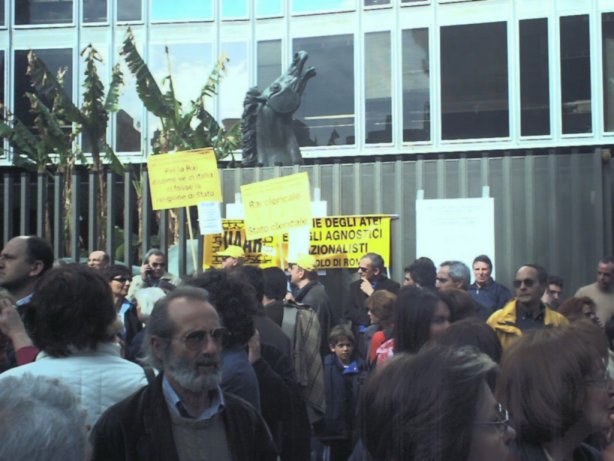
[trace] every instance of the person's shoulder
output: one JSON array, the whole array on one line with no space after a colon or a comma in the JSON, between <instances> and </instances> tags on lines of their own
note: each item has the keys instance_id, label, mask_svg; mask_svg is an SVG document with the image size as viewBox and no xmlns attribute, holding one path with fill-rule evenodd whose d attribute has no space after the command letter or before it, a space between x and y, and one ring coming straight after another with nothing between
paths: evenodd
<instances>
[{"instance_id":1,"label":"person's shoulder","mask_svg":"<svg viewBox=\"0 0 614 461\"><path fill-rule=\"evenodd\" d=\"M589 295L589 294L594 292L596 289L596 283L592 283L583 286L578 289L575 294L576 297L580 297Z\"/></svg>"}]
</instances>

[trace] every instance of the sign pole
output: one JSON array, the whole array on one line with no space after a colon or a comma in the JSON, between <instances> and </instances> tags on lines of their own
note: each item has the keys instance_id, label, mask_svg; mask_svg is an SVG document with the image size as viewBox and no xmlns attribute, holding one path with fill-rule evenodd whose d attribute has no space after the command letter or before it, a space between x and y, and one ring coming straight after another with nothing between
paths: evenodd
<instances>
[{"instance_id":1,"label":"sign pole","mask_svg":"<svg viewBox=\"0 0 614 461\"><path fill-rule=\"evenodd\" d=\"M186 207L186 212L188 224L188 229L191 243L194 239L191 219L190 212L190 207ZM197 273L197 268L196 253L194 247L192 243L191 248L191 249L193 264L194 273Z\"/></svg>"}]
</instances>

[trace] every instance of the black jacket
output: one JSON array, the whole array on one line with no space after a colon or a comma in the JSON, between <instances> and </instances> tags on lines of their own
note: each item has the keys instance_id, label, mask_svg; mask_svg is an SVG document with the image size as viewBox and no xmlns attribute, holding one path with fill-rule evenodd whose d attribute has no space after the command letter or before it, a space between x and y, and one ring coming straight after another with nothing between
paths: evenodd
<instances>
[{"instance_id":1,"label":"black jacket","mask_svg":"<svg viewBox=\"0 0 614 461\"><path fill-rule=\"evenodd\" d=\"M351 283L349 287L349 292L344 305L344 319L351 322L355 332L358 325L367 325L370 323L368 315L368 311L365 303L368 297L361 289L362 279L360 279ZM396 294L400 287L398 283L382 275L376 282L375 290L387 290Z\"/></svg>"},{"instance_id":2,"label":"black jacket","mask_svg":"<svg viewBox=\"0 0 614 461\"><path fill-rule=\"evenodd\" d=\"M93 461L179 461L173 437L172 423L162 388L162 373L156 379L155 383L144 387L128 398L111 407L103 414L94 427L90 439L93 446ZM222 415L231 454L235 461L274 461L277 456L267 427L262 418L253 407L238 397L224 393L225 405Z\"/></svg>"}]
</instances>

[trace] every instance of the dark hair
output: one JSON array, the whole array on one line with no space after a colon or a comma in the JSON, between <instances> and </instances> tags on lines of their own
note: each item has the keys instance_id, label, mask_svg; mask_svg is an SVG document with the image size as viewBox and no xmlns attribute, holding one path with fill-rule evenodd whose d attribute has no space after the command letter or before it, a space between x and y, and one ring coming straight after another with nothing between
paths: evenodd
<instances>
[{"instance_id":1,"label":"dark hair","mask_svg":"<svg viewBox=\"0 0 614 461\"><path fill-rule=\"evenodd\" d=\"M502 360L502 372L497 384L497 395L501 403L507 407L511 414L519 441L539 445L564 436L582 417L588 387L587 378L594 374L596 364L601 360L607 361L607 340L603 332L589 321L580 320L575 323L554 328L535 330L526 333L510 346Z\"/></svg>"},{"instance_id":2,"label":"dark hair","mask_svg":"<svg viewBox=\"0 0 614 461\"><path fill-rule=\"evenodd\" d=\"M462 283L462 289L467 290L470 284L471 274L470 270L467 265L460 261L444 261L439 267L448 266L448 274L451 280L455 283L461 281Z\"/></svg>"},{"instance_id":3,"label":"dark hair","mask_svg":"<svg viewBox=\"0 0 614 461\"><path fill-rule=\"evenodd\" d=\"M489 356L495 363L499 363L503 352L501 344L494 330L481 320L475 317L471 318L467 318L451 324L449 328L436 340L437 343L455 348L466 346L470 346Z\"/></svg>"},{"instance_id":4,"label":"dark hair","mask_svg":"<svg viewBox=\"0 0 614 461\"><path fill-rule=\"evenodd\" d=\"M414 286L403 286L397 295L396 308L396 319L394 329L395 352L404 352L417 353L420 348L430 339L430 329L436 307L441 300L435 291Z\"/></svg>"},{"instance_id":5,"label":"dark hair","mask_svg":"<svg viewBox=\"0 0 614 461\"><path fill-rule=\"evenodd\" d=\"M70 356L70 346L80 349L90 348L95 349L98 343L110 340L109 327L116 318L116 314L109 285L99 273L85 266L72 264L51 269L37 281L32 300L26 309L24 323L36 347L54 357Z\"/></svg>"},{"instance_id":6,"label":"dark hair","mask_svg":"<svg viewBox=\"0 0 614 461\"><path fill-rule=\"evenodd\" d=\"M562 277L555 275L549 275L547 278L547 285L553 284L561 288L565 287L564 286L564 282Z\"/></svg>"},{"instance_id":7,"label":"dark hair","mask_svg":"<svg viewBox=\"0 0 614 461\"><path fill-rule=\"evenodd\" d=\"M608 346L610 350L614 350L612 343L614 339L614 318L611 318L605 323L604 330L608 340Z\"/></svg>"},{"instance_id":8,"label":"dark hair","mask_svg":"<svg viewBox=\"0 0 614 461\"><path fill-rule=\"evenodd\" d=\"M334 347L339 341L343 339L348 339L354 346L355 342L355 337L348 325L338 325L333 327L330 332L328 336L328 343L330 347Z\"/></svg>"},{"instance_id":9,"label":"dark hair","mask_svg":"<svg viewBox=\"0 0 614 461\"><path fill-rule=\"evenodd\" d=\"M257 311L257 302L255 292L251 285L229 275L228 271L211 269L186 280L184 284L206 289L209 294L210 301L217 311L229 333L225 339L224 346L245 345L254 334L254 324L251 315Z\"/></svg>"},{"instance_id":10,"label":"dark hair","mask_svg":"<svg viewBox=\"0 0 614 461\"><path fill-rule=\"evenodd\" d=\"M547 270L546 272L545 268L537 264L525 264L520 267L528 267L532 268L537 271L538 282L543 285L546 285L548 277Z\"/></svg>"},{"instance_id":11,"label":"dark hair","mask_svg":"<svg viewBox=\"0 0 614 461\"><path fill-rule=\"evenodd\" d=\"M156 355L151 344L151 337L155 336L166 342L166 351L170 346L170 338L172 338L175 332L175 324L170 318L168 309L171 302L179 298L183 298L205 302L209 302L209 297L207 291L201 288L189 286L182 286L171 291L165 296L156 301L149 317L143 343L145 350L145 362L155 368L159 369L163 369L163 364Z\"/></svg>"},{"instance_id":12,"label":"dark hair","mask_svg":"<svg viewBox=\"0 0 614 461\"><path fill-rule=\"evenodd\" d=\"M257 300L261 304L264 294L264 281L263 270L256 266L244 265L239 265L232 271L231 275L248 284L254 288Z\"/></svg>"},{"instance_id":13,"label":"dark hair","mask_svg":"<svg viewBox=\"0 0 614 461\"><path fill-rule=\"evenodd\" d=\"M450 322L455 322L470 317L476 317L477 315L476 303L472 296L468 294L465 290L454 288L441 289L438 294L441 298L448 306L450 310Z\"/></svg>"},{"instance_id":14,"label":"dark hair","mask_svg":"<svg viewBox=\"0 0 614 461\"><path fill-rule=\"evenodd\" d=\"M596 306L595 302L589 297L571 297L562 302L557 311L561 314L565 316L571 323L579 319L585 318L583 311L583 305L589 305L595 308Z\"/></svg>"},{"instance_id":15,"label":"dark hair","mask_svg":"<svg viewBox=\"0 0 614 461\"><path fill-rule=\"evenodd\" d=\"M379 324L382 328L387 328L393 325L395 316L397 295L387 290L376 290L366 301L366 305L369 310L373 311L376 316L380 319Z\"/></svg>"},{"instance_id":16,"label":"dark hair","mask_svg":"<svg viewBox=\"0 0 614 461\"><path fill-rule=\"evenodd\" d=\"M437 345L420 351L417 355L397 354L367 382L360 405L362 439L372 461L467 460L470 451L472 435L479 399L488 375L496 368L496 364L485 355L468 348L456 350L443 346Z\"/></svg>"},{"instance_id":17,"label":"dark hair","mask_svg":"<svg viewBox=\"0 0 614 461\"><path fill-rule=\"evenodd\" d=\"M413 281L421 287L430 288L435 288L437 270L433 261L427 257L420 257L411 264L404 268L404 272L409 273Z\"/></svg>"},{"instance_id":18,"label":"dark hair","mask_svg":"<svg viewBox=\"0 0 614 461\"><path fill-rule=\"evenodd\" d=\"M271 267L263 269L263 279L264 283L263 290L264 295L273 300L283 300L287 292L287 286L288 280L283 270L276 267Z\"/></svg>"},{"instance_id":19,"label":"dark hair","mask_svg":"<svg viewBox=\"0 0 614 461\"><path fill-rule=\"evenodd\" d=\"M472 266L477 262L481 262L487 264L491 273L493 267L491 259L487 256L487 255L483 254L475 257L473 261Z\"/></svg>"},{"instance_id":20,"label":"dark hair","mask_svg":"<svg viewBox=\"0 0 614 461\"><path fill-rule=\"evenodd\" d=\"M372 269L379 269L379 271L383 273L385 266L384 260L383 260L382 256L376 253L371 252L364 255L361 259L366 258L370 260L371 262Z\"/></svg>"},{"instance_id":21,"label":"dark hair","mask_svg":"<svg viewBox=\"0 0 614 461\"><path fill-rule=\"evenodd\" d=\"M601 258L599 262L601 263L608 264L614 263L614 256L605 256Z\"/></svg>"},{"instance_id":22,"label":"dark hair","mask_svg":"<svg viewBox=\"0 0 614 461\"><path fill-rule=\"evenodd\" d=\"M124 276L132 278L132 274L130 270L127 266L120 264L115 264L110 266L103 270L103 275L107 282L111 282L115 277L120 276Z\"/></svg>"},{"instance_id":23,"label":"dark hair","mask_svg":"<svg viewBox=\"0 0 614 461\"><path fill-rule=\"evenodd\" d=\"M43 263L43 270L41 271L41 275L52 268L54 259L53 250L48 241L38 237L30 235L31 236L26 236L26 256L29 263L33 263L34 261L39 260Z\"/></svg>"}]
</instances>

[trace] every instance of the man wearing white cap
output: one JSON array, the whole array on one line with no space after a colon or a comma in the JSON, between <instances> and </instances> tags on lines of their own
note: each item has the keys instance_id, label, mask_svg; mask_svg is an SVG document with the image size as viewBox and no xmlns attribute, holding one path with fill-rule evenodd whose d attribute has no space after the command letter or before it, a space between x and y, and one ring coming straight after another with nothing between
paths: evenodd
<instances>
[{"instance_id":1,"label":"man wearing white cap","mask_svg":"<svg viewBox=\"0 0 614 461\"><path fill-rule=\"evenodd\" d=\"M222 257L222 267L227 270L230 271L234 270L237 267L243 265L245 258L245 254L244 250L240 246L232 245L228 245L224 250L217 253L217 255Z\"/></svg>"},{"instance_id":2,"label":"man wearing white cap","mask_svg":"<svg viewBox=\"0 0 614 461\"><path fill-rule=\"evenodd\" d=\"M316 259L313 255L305 254L301 254L296 256L296 262L289 263L290 281L296 288L294 294L294 298L297 303L308 305L317 312L322 334L321 338L322 342L320 350L322 356L328 355L330 351L328 343L328 335L331 329L335 324L331 303L323 285L318 280L318 276L316 266Z\"/></svg>"}]
</instances>

